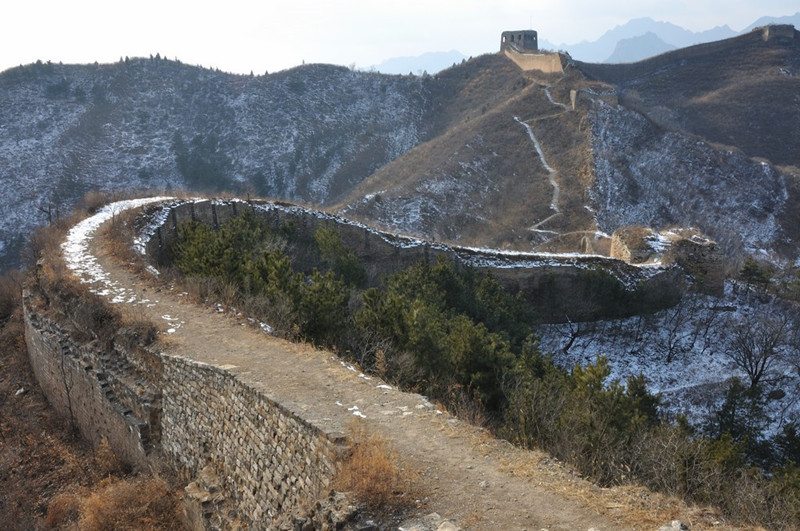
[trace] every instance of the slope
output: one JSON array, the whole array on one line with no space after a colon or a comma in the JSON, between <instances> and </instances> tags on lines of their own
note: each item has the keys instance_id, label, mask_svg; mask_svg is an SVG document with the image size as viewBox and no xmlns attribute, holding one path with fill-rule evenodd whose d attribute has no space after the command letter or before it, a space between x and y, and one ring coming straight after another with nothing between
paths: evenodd
<instances>
[{"instance_id":1,"label":"slope","mask_svg":"<svg viewBox=\"0 0 800 531\"><path fill-rule=\"evenodd\" d=\"M589 132L581 113L569 111L569 88L580 82L577 78L553 79L522 72L510 61L498 54L481 59L491 66L473 74L463 73L457 68L446 71L437 81L454 84L460 76L472 76L457 90L432 92L435 104L444 107L440 119L448 128L441 134L409 151L381 169L359 186L335 208L343 215L377 223L393 230L464 244L527 250L564 232L595 230L593 219L584 206L588 204L587 188L590 182Z\"/></svg>"},{"instance_id":2,"label":"slope","mask_svg":"<svg viewBox=\"0 0 800 531\"><path fill-rule=\"evenodd\" d=\"M577 67L591 78L611 83L617 87L623 104L644 114L660 125L671 130L681 130L704 137L709 141L738 148L751 157L761 157L780 165L800 166L800 149L788 139L800 139L800 34L792 30L793 36L769 36L764 29L757 29L743 36L666 53L660 56L631 65L596 65L576 63Z\"/></svg>"},{"instance_id":3,"label":"slope","mask_svg":"<svg viewBox=\"0 0 800 531\"><path fill-rule=\"evenodd\" d=\"M322 203L346 190L427 136L423 115L427 107L422 78L358 72L341 67L310 65L267 76L236 76L157 58L123 60L113 65L70 66L39 63L6 71L0 77L0 190L0 252L9 264L15 246L35 225L48 220L36 208L51 212L65 211L89 190L188 188L247 192Z\"/></svg>"}]
</instances>

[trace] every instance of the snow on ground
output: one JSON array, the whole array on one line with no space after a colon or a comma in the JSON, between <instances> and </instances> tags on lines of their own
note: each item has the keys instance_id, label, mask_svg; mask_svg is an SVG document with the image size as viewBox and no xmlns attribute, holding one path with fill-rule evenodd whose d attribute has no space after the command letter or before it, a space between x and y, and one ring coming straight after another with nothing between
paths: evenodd
<instances>
[{"instance_id":1,"label":"snow on ground","mask_svg":"<svg viewBox=\"0 0 800 531\"><path fill-rule=\"evenodd\" d=\"M90 252L89 245L90 240L100 225L127 210L140 207L154 203L174 199L169 197L151 197L116 202L106 205L95 214L76 224L68 233L66 238L61 247L66 266L84 283L92 284L91 292L104 296L108 296L113 303L133 302L137 300L135 295L128 289L121 286L109 279L107 274ZM138 301L144 303L150 302L145 300Z\"/></svg>"},{"instance_id":2,"label":"snow on ground","mask_svg":"<svg viewBox=\"0 0 800 531\"><path fill-rule=\"evenodd\" d=\"M787 315L790 320L788 337L779 348L779 354L763 379L766 392L782 390L786 396L767 402L767 412L771 419L767 434L774 434L789 420L800 420L800 355L794 335L799 317L796 308L781 304L766 295L756 293L743 286L727 282L724 298L696 295L687 297L677 306L649 316L638 316L625 319L592 323L570 323L544 326L540 328L542 352L553 353L556 363L566 368L595 362L599 355L607 357L611 368L610 380L618 379L623 382L630 376L642 374L647 378L649 391L661 394L663 411L669 416L685 414L693 424L702 424L721 404L730 379L737 375L747 386L751 381L725 352L731 352L733 338L740 327ZM566 348L573 337L575 341Z\"/></svg>"}]
</instances>

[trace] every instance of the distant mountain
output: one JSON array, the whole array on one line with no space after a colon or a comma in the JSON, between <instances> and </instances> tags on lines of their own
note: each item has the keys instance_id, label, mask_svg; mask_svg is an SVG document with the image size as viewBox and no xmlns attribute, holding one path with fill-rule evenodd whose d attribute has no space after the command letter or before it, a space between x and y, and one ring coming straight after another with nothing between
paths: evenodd
<instances>
[{"instance_id":1,"label":"distant mountain","mask_svg":"<svg viewBox=\"0 0 800 531\"><path fill-rule=\"evenodd\" d=\"M717 46L671 51L649 62L632 66L574 62L558 81L525 71L499 52L480 56L431 76L388 75L325 65L308 65L265 76L232 75L161 59L133 59L107 65L35 64L0 72L0 269L18 263L18 251L35 226L55 219L90 190L173 189L225 191L311 203L350 218L395 232L476 247L559 252L603 252L603 237L626 225L695 226L717 241L729 256L778 255L794 262L800 248L800 155L793 140L800 137L800 108L787 103L800 92L800 39L790 47L751 32ZM572 93L579 95L574 110L568 103Z\"/></svg>"},{"instance_id":2,"label":"distant mountain","mask_svg":"<svg viewBox=\"0 0 800 531\"><path fill-rule=\"evenodd\" d=\"M454 64L460 63L467 58L461 53L455 50L447 52L429 52L418 56L398 57L388 59L373 67L376 71L386 74L421 74L425 72L433 74L450 67Z\"/></svg>"},{"instance_id":3,"label":"distant mountain","mask_svg":"<svg viewBox=\"0 0 800 531\"><path fill-rule=\"evenodd\" d=\"M634 62L676 48L681 48L697 44L730 38L748 32L757 27L772 24L790 24L800 28L800 12L793 15L777 17L762 17L738 33L726 25L699 32L693 32L671 23L656 21L648 17L635 19L608 31L595 41L582 41L576 44L555 44L540 38L540 47L544 49L561 50L566 51L575 59L587 62ZM655 38L646 35L651 32Z\"/></svg>"},{"instance_id":4,"label":"distant mountain","mask_svg":"<svg viewBox=\"0 0 800 531\"><path fill-rule=\"evenodd\" d=\"M690 45L733 37L738 34L726 25L701 32L693 32L671 23L658 21L646 17L632 20L605 33L596 41L585 41L572 45L564 44L554 45L544 40L540 40L540 47L568 51L573 58L587 62L608 62L613 55L620 40L643 36L648 33L652 33L665 43L675 48L685 47ZM630 56L626 62L639 60L650 56L644 50L637 56ZM662 49L658 53L667 51Z\"/></svg>"},{"instance_id":5,"label":"distant mountain","mask_svg":"<svg viewBox=\"0 0 800 531\"><path fill-rule=\"evenodd\" d=\"M757 27L764 26L770 24L789 24L795 26L796 29L800 28L800 12L793 15L778 17L762 17L749 26L744 29L741 33L748 32Z\"/></svg>"},{"instance_id":6,"label":"distant mountain","mask_svg":"<svg viewBox=\"0 0 800 531\"><path fill-rule=\"evenodd\" d=\"M649 31L643 35L620 40L617 45L614 51L604 62L609 63L624 63L635 62L645 57L649 57L657 55L677 48L666 42L653 32Z\"/></svg>"}]
</instances>

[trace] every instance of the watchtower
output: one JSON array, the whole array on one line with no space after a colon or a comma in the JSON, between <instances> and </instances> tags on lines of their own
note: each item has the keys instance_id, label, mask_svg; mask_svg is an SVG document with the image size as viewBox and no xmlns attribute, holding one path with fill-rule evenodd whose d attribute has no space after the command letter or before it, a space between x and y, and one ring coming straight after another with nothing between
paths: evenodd
<instances>
[{"instance_id":1,"label":"watchtower","mask_svg":"<svg viewBox=\"0 0 800 531\"><path fill-rule=\"evenodd\" d=\"M501 35L501 51L512 50L519 53L534 52L538 51L538 35L536 31L532 30L521 30L519 31L504 31Z\"/></svg>"}]
</instances>

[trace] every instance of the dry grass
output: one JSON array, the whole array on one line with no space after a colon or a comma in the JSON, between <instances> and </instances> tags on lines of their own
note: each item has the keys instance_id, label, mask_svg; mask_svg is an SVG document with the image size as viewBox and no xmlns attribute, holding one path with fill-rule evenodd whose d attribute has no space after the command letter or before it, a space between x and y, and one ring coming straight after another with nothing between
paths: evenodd
<instances>
[{"instance_id":1,"label":"dry grass","mask_svg":"<svg viewBox=\"0 0 800 531\"><path fill-rule=\"evenodd\" d=\"M662 525L676 519L685 523L693 530L700 531L704 530L759 529L726 524L725 519L719 510L711 507L689 506L680 498L651 491L641 486L631 485L601 488L583 479L572 470L546 454L538 451L524 451L516 448L507 456L508 460L503 463L502 469L513 475L548 484L548 489L558 492L568 498L579 502L619 523L621 528L632 529L657 529Z\"/></svg>"},{"instance_id":2,"label":"dry grass","mask_svg":"<svg viewBox=\"0 0 800 531\"><path fill-rule=\"evenodd\" d=\"M69 524L75 524L80 517L81 513L80 496L74 492L70 491L65 491L55 496L50 502L48 506L45 521L48 528L57 529L64 528Z\"/></svg>"},{"instance_id":3,"label":"dry grass","mask_svg":"<svg viewBox=\"0 0 800 531\"><path fill-rule=\"evenodd\" d=\"M349 428L349 435L352 442L352 452L344 462L334 483L334 489L348 492L363 505L368 512L395 514L414 507L416 500L422 498L421 488L417 483L418 474L400 462L399 458L387 439L362 421L354 421Z\"/></svg>"},{"instance_id":4,"label":"dry grass","mask_svg":"<svg viewBox=\"0 0 800 531\"><path fill-rule=\"evenodd\" d=\"M156 529L171 530L181 526L178 496L163 479L148 477L137 477L123 480L109 478L98 483L93 492L81 502L81 516L78 528L89 531Z\"/></svg>"},{"instance_id":5,"label":"dry grass","mask_svg":"<svg viewBox=\"0 0 800 531\"><path fill-rule=\"evenodd\" d=\"M0 322L0 514L4 516L3 529L73 528L80 523L79 529L109 529L122 528L115 521L130 521L130 528L178 529L183 526L175 509L177 497L162 480L124 477L126 469L104 442L94 451L83 441L75 438L74 432L49 406L34 380L27 357L19 296L20 277L0 278L0 303L10 306L10 314ZM140 497L132 496L120 502L123 485L130 483L127 492L137 491ZM135 509L151 513L145 518L129 519ZM103 508L119 507L122 503L122 516L117 517Z\"/></svg>"},{"instance_id":6,"label":"dry grass","mask_svg":"<svg viewBox=\"0 0 800 531\"><path fill-rule=\"evenodd\" d=\"M413 148L377 171L339 203L355 205L347 215L368 223L392 217L391 205L408 197L421 197L426 203L424 227L416 235L456 244L530 250L532 244L542 243L543 233L531 233L526 229L550 217L543 229L561 232L596 229L593 218L584 207L589 201L586 190L592 179L589 131L584 112L566 112L549 101L542 84L554 82L522 72L506 58L494 57L491 69L474 71L462 68L446 72L437 90L452 84L447 103L441 103L442 117L447 126L438 136ZM561 214L551 219L553 190L548 174L533 147L524 127L514 120L515 115L531 125L545 153L549 165L556 169L560 193L558 204ZM552 90L556 99L569 101L569 88L581 84L581 79L556 80ZM459 184L452 192L444 192L429 183L441 182L443 178L456 178ZM364 194L379 192L381 201L359 202ZM485 77L486 72L501 73L495 84ZM463 206L478 205L479 216Z\"/></svg>"}]
</instances>

